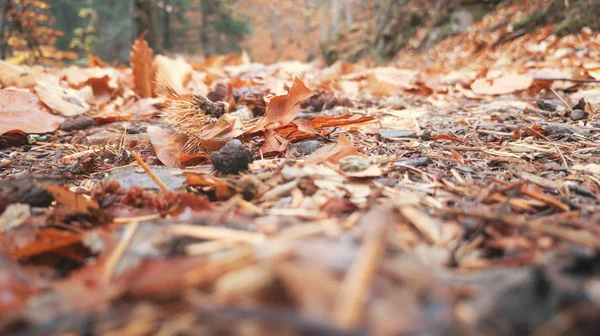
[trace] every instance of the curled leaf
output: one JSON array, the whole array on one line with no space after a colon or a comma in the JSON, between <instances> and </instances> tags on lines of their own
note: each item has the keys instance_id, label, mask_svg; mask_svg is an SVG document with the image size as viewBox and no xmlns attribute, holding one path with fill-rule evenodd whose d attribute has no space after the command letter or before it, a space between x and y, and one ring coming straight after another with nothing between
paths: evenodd
<instances>
[{"instance_id":1,"label":"curled leaf","mask_svg":"<svg viewBox=\"0 0 600 336\"><path fill-rule=\"evenodd\" d=\"M265 127L274 128L288 124L300 113L301 109L298 103L312 95L312 92L299 78L295 77L294 82L288 93L284 95L277 95L265 100L267 101L265 116L262 120L247 132L252 133L263 130Z\"/></svg>"}]
</instances>

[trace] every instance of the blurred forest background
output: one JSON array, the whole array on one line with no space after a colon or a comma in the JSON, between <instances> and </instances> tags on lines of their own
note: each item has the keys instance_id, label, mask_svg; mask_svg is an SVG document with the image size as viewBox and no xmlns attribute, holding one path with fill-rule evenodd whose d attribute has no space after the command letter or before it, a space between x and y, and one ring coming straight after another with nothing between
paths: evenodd
<instances>
[{"instance_id":1,"label":"blurred forest background","mask_svg":"<svg viewBox=\"0 0 600 336\"><path fill-rule=\"evenodd\" d=\"M86 63L88 53L112 64L127 64L132 43L136 37L145 32L147 40L156 53L181 54L193 60L245 50L253 61L268 63L284 60L309 61L321 56L328 64L339 59L354 62L365 59L378 63L384 63L392 59L401 50L421 51L451 36L467 31L487 13L517 2L523 3L523 11L496 25L516 34L530 31L541 25L553 24L557 34L563 35L578 31L585 26L595 30L600 29L600 2L596 0L541 0L519 1L477 0L283 0L276 1L257 0L0 0L0 58L16 63L65 62Z\"/></svg>"}]
</instances>

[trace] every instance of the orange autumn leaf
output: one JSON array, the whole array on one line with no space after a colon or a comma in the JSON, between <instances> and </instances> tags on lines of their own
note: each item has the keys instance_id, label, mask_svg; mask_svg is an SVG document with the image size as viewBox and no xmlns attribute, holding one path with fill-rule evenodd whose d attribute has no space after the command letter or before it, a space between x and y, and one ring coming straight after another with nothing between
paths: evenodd
<instances>
[{"instance_id":1,"label":"orange autumn leaf","mask_svg":"<svg viewBox=\"0 0 600 336\"><path fill-rule=\"evenodd\" d=\"M83 194L79 194L75 192L64 186L58 185L44 185L44 189L45 189L52 194L56 202L61 205L64 210L75 213L87 213L93 211L98 211L100 208L98 202L94 201L88 196Z\"/></svg>"},{"instance_id":2,"label":"orange autumn leaf","mask_svg":"<svg viewBox=\"0 0 600 336\"><path fill-rule=\"evenodd\" d=\"M144 38L144 33L134 42L131 53L131 67L133 71L134 83L134 91L143 98L148 98L153 96L155 88L155 72L152 65L153 51L149 47L147 42Z\"/></svg>"},{"instance_id":3,"label":"orange autumn leaf","mask_svg":"<svg viewBox=\"0 0 600 336\"><path fill-rule=\"evenodd\" d=\"M201 172L193 171L183 171L186 177L186 181L189 186L199 186L213 188L215 192L215 196L220 200L224 200L230 198L236 193L237 189L234 185L227 181Z\"/></svg>"},{"instance_id":4,"label":"orange autumn leaf","mask_svg":"<svg viewBox=\"0 0 600 336\"><path fill-rule=\"evenodd\" d=\"M338 163L340 159L349 155L360 155L357 149L345 135L341 134L338 139L337 144L332 144L322 147L318 149L309 156L305 161L305 163L310 164L318 164L326 162L334 163Z\"/></svg>"},{"instance_id":5,"label":"orange autumn leaf","mask_svg":"<svg viewBox=\"0 0 600 336\"><path fill-rule=\"evenodd\" d=\"M277 154L285 151L290 141L288 140L271 129L265 131L265 141L263 145L260 149L261 155Z\"/></svg>"},{"instance_id":6,"label":"orange autumn leaf","mask_svg":"<svg viewBox=\"0 0 600 336\"><path fill-rule=\"evenodd\" d=\"M269 99L265 98L267 104L264 118L256 125L249 130L249 133L253 133L264 129L265 127L273 125L275 127L268 127L271 128L275 128L279 126L283 126L288 124L300 113L301 109L299 103L303 100L311 96L312 92L299 78L295 77L294 81L287 94L273 96Z\"/></svg>"},{"instance_id":7,"label":"orange autumn leaf","mask_svg":"<svg viewBox=\"0 0 600 336\"><path fill-rule=\"evenodd\" d=\"M19 258L28 257L48 252L57 250L61 248L81 242L83 238L81 234L53 229L47 229L37 233L34 240L33 238L25 244L20 245L14 244L8 247L10 255L14 258Z\"/></svg>"},{"instance_id":8,"label":"orange autumn leaf","mask_svg":"<svg viewBox=\"0 0 600 336\"><path fill-rule=\"evenodd\" d=\"M65 118L51 114L49 109L41 103L35 94L21 91L1 89L0 92L0 135L10 131L19 131L27 133L42 133L51 132L56 131Z\"/></svg>"},{"instance_id":9,"label":"orange autumn leaf","mask_svg":"<svg viewBox=\"0 0 600 336\"><path fill-rule=\"evenodd\" d=\"M512 93L530 88L533 83L533 77L529 75L506 74L498 78L492 79L481 78L472 83L471 88L474 93L480 95L499 95Z\"/></svg>"}]
</instances>

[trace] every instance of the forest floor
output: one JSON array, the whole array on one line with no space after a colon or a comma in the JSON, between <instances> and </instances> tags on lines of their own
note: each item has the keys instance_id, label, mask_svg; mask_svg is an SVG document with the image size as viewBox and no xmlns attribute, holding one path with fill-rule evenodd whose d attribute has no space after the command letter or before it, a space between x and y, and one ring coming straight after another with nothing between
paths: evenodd
<instances>
[{"instance_id":1,"label":"forest floor","mask_svg":"<svg viewBox=\"0 0 600 336\"><path fill-rule=\"evenodd\" d=\"M111 67L90 55L90 67L42 68L0 63L0 247L0 332L4 335L180 335L184 334L229 335L574 335L600 334L600 85L600 34L587 31L560 38L543 29L531 34L463 35L460 44L442 44L423 56L398 57L398 67L365 68L340 61L329 67L293 62L261 65L236 56L219 56L197 64L153 55L142 39L134 44L131 67Z\"/></svg>"}]
</instances>

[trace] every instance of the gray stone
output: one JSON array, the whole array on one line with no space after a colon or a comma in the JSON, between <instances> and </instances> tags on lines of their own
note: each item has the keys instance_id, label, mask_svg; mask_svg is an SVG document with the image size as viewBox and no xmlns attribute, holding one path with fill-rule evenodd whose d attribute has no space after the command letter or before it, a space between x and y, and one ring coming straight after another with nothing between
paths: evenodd
<instances>
[{"instance_id":1,"label":"gray stone","mask_svg":"<svg viewBox=\"0 0 600 336\"><path fill-rule=\"evenodd\" d=\"M417 134L415 131L411 130L388 129L383 129L378 131L379 136L383 139L407 138L417 138Z\"/></svg>"},{"instance_id":2,"label":"gray stone","mask_svg":"<svg viewBox=\"0 0 600 336\"><path fill-rule=\"evenodd\" d=\"M579 109L575 109L571 114L571 118L573 121L584 120L582 119L587 119L588 115L589 114L584 111Z\"/></svg>"},{"instance_id":3,"label":"gray stone","mask_svg":"<svg viewBox=\"0 0 600 336\"><path fill-rule=\"evenodd\" d=\"M139 186L145 189L159 189L155 182L147 175L141 167L135 166L116 169L108 173L108 176L103 179L106 180L115 180L119 182L123 188L130 188L134 186ZM184 186L186 181L185 175L181 174L175 175L173 173L181 172L181 169L173 168L162 166L150 166L151 169L170 189L175 190Z\"/></svg>"}]
</instances>

